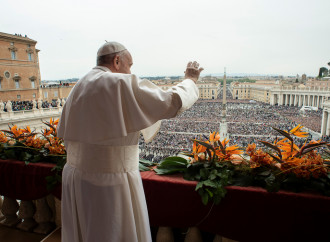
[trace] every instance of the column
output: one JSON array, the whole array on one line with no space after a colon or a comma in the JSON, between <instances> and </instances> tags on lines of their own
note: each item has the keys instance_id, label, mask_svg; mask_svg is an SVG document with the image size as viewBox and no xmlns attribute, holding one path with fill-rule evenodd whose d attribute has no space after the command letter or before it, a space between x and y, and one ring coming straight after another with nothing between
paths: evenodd
<instances>
[{"instance_id":1,"label":"column","mask_svg":"<svg viewBox=\"0 0 330 242\"><path fill-rule=\"evenodd\" d=\"M299 95L297 94L296 93L295 98L296 106L299 106Z\"/></svg>"},{"instance_id":2,"label":"column","mask_svg":"<svg viewBox=\"0 0 330 242\"><path fill-rule=\"evenodd\" d=\"M274 103L275 99L274 101L275 97L274 98L275 94L271 94L270 99L270 105L273 106L274 104Z\"/></svg>"},{"instance_id":3,"label":"column","mask_svg":"<svg viewBox=\"0 0 330 242\"><path fill-rule=\"evenodd\" d=\"M310 98L311 100L310 95L307 95L307 105L304 106L311 106L310 103Z\"/></svg>"},{"instance_id":4,"label":"column","mask_svg":"<svg viewBox=\"0 0 330 242\"><path fill-rule=\"evenodd\" d=\"M327 127L326 130L326 135L330 135L330 127L329 116L329 112L327 112L326 127Z\"/></svg>"},{"instance_id":5,"label":"column","mask_svg":"<svg viewBox=\"0 0 330 242\"><path fill-rule=\"evenodd\" d=\"M285 104L286 106L289 105L289 94L286 94L286 103Z\"/></svg>"},{"instance_id":6,"label":"column","mask_svg":"<svg viewBox=\"0 0 330 242\"><path fill-rule=\"evenodd\" d=\"M322 121L321 133L322 137L324 135L326 135L326 131L325 127L327 127L328 113L326 110L323 110Z\"/></svg>"},{"instance_id":7,"label":"column","mask_svg":"<svg viewBox=\"0 0 330 242\"><path fill-rule=\"evenodd\" d=\"M319 103L320 105L319 100L320 102L320 96L316 96L317 98L316 103L316 107L319 108L320 108Z\"/></svg>"},{"instance_id":8,"label":"column","mask_svg":"<svg viewBox=\"0 0 330 242\"><path fill-rule=\"evenodd\" d=\"M283 94L279 94L279 99L278 106L283 105Z\"/></svg>"}]
</instances>

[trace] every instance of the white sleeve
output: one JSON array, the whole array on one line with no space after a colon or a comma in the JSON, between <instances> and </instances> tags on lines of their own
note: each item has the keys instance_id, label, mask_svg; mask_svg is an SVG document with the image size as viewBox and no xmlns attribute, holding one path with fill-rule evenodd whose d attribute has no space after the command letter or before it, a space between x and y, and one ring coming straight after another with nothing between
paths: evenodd
<instances>
[{"instance_id":1,"label":"white sleeve","mask_svg":"<svg viewBox=\"0 0 330 242\"><path fill-rule=\"evenodd\" d=\"M192 80L188 79L187 79L168 90L167 92L172 93L172 104L174 112L174 116L173 117L181 113L187 109L188 109L197 101L199 94L198 89L196 85ZM141 131L144 137L146 143L150 142L156 135L160 129L161 121L157 122L151 126ZM170 118L172 117L167 117Z\"/></svg>"}]
</instances>

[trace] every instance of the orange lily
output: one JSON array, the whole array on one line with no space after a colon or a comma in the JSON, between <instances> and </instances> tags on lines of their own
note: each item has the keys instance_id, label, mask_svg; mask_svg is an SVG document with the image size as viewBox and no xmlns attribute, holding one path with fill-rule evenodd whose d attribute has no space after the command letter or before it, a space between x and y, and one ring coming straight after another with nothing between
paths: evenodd
<instances>
[{"instance_id":1,"label":"orange lily","mask_svg":"<svg viewBox=\"0 0 330 242\"><path fill-rule=\"evenodd\" d=\"M197 161L198 160L198 156L200 153L204 153L205 152L207 148L204 146L196 143L198 142L194 141L193 146L193 150L192 155L194 155L194 159Z\"/></svg>"},{"instance_id":2,"label":"orange lily","mask_svg":"<svg viewBox=\"0 0 330 242\"><path fill-rule=\"evenodd\" d=\"M4 133L0 131L0 143L5 143L9 140L8 139Z\"/></svg>"},{"instance_id":3,"label":"orange lily","mask_svg":"<svg viewBox=\"0 0 330 242\"><path fill-rule=\"evenodd\" d=\"M302 125L298 124L298 126L297 126L288 132L298 137L307 137L308 135L308 133L306 132L301 131L301 130L303 127Z\"/></svg>"},{"instance_id":4,"label":"orange lily","mask_svg":"<svg viewBox=\"0 0 330 242\"><path fill-rule=\"evenodd\" d=\"M210 134L209 139L211 144L214 145L214 141L215 142L220 140L220 136L218 132L217 133L215 132L211 133Z\"/></svg>"}]
</instances>

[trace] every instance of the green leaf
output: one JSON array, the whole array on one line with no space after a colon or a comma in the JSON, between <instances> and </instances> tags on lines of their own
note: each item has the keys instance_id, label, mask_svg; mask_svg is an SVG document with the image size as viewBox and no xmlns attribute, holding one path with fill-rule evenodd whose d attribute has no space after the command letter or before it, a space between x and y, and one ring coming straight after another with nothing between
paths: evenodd
<instances>
[{"instance_id":1,"label":"green leaf","mask_svg":"<svg viewBox=\"0 0 330 242\"><path fill-rule=\"evenodd\" d=\"M200 182L198 182L196 186L195 191L196 191L203 187L204 182L202 181Z\"/></svg>"},{"instance_id":2,"label":"green leaf","mask_svg":"<svg viewBox=\"0 0 330 242\"><path fill-rule=\"evenodd\" d=\"M175 161L187 164L188 162L186 159L178 156L174 156L172 157L168 157L163 160L164 161Z\"/></svg>"},{"instance_id":3,"label":"green leaf","mask_svg":"<svg viewBox=\"0 0 330 242\"><path fill-rule=\"evenodd\" d=\"M275 192L279 190L280 188L280 184L276 181L276 177L272 174L270 176L265 179L266 187L267 191L270 192Z\"/></svg>"},{"instance_id":4,"label":"green leaf","mask_svg":"<svg viewBox=\"0 0 330 242\"><path fill-rule=\"evenodd\" d=\"M144 165L145 166L152 166L155 164L151 161L143 159L139 159L139 163Z\"/></svg>"},{"instance_id":5,"label":"green leaf","mask_svg":"<svg viewBox=\"0 0 330 242\"><path fill-rule=\"evenodd\" d=\"M159 163L158 168L161 167L175 166L178 167L185 167L189 164L188 161L183 158L179 157L169 157L164 160Z\"/></svg>"},{"instance_id":6,"label":"green leaf","mask_svg":"<svg viewBox=\"0 0 330 242\"><path fill-rule=\"evenodd\" d=\"M217 183L216 183L213 181L209 180L205 180L204 183L205 186L214 187L212 188L217 188Z\"/></svg>"},{"instance_id":7,"label":"green leaf","mask_svg":"<svg viewBox=\"0 0 330 242\"><path fill-rule=\"evenodd\" d=\"M148 171L151 169L147 167L141 163L139 163L139 170L142 171Z\"/></svg>"},{"instance_id":8,"label":"green leaf","mask_svg":"<svg viewBox=\"0 0 330 242\"><path fill-rule=\"evenodd\" d=\"M258 175L263 176L268 176L272 173L271 172L270 170L265 170L267 171L263 171L259 173L258 174Z\"/></svg>"},{"instance_id":9,"label":"green leaf","mask_svg":"<svg viewBox=\"0 0 330 242\"><path fill-rule=\"evenodd\" d=\"M205 190L207 191L209 197L212 198L214 194L213 193L210 189L206 188Z\"/></svg>"},{"instance_id":10,"label":"green leaf","mask_svg":"<svg viewBox=\"0 0 330 242\"><path fill-rule=\"evenodd\" d=\"M4 153L7 158L12 159L16 159L17 157L16 158L16 154L14 150L15 149L6 149L8 150L4 150Z\"/></svg>"},{"instance_id":11,"label":"green leaf","mask_svg":"<svg viewBox=\"0 0 330 242\"><path fill-rule=\"evenodd\" d=\"M205 205L207 205L209 198L209 196L207 192L203 192L201 196L202 198L202 203Z\"/></svg>"},{"instance_id":12,"label":"green leaf","mask_svg":"<svg viewBox=\"0 0 330 242\"><path fill-rule=\"evenodd\" d=\"M202 179L207 179L209 175L209 173L208 169L204 168L203 168L201 169L200 170L200 174Z\"/></svg>"},{"instance_id":13,"label":"green leaf","mask_svg":"<svg viewBox=\"0 0 330 242\"><path fill-rule=\"evenodd\" d=\"M216 179L217 175L216 177L216 174L210 174L209 179L212 180Z\"/></svg>"},{"instance_id":14,"label":"green leaf","mask_svg":"<svg viewBox=\"0 0 330 242\"><path fill-rule=\"evenodd\" d=\"M187 169L185 168L181 168L169 167L167 168L155 168L154 171L159 175L171 174L184 172Z\"/></svg>"}]
</instances>

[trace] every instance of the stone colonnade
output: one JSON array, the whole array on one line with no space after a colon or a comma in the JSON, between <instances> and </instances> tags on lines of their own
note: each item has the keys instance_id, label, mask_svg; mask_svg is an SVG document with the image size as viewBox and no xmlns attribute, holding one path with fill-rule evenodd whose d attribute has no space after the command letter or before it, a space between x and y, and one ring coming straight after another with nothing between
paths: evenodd
<instances>
[{"instance_id":1,"label":"stone colonnade","mask_svg":"<svg viewBox=\"0 0 330 242\"><path fill-rule=\"evenodd\" d=\"M330 101L326 101L324 104L323 109L322 123L321 130L321 135L330 135Z\"/></svg>"},{"instance_id":2,"label":"stone colonnade","mask_svg":"<svg viewBox=\"0 0 330 242\"><path fill-rule=\"evenodd\" d=\"M298 89L290 88L283 88L281 89L275 89L271 90L270 104L272 105L297 106L311 106L319 108L323 108L323 103L329 99L330 95L330 88L318 88L313 89L309 88L296 88Z\"/></svg>"}]
</instances>

